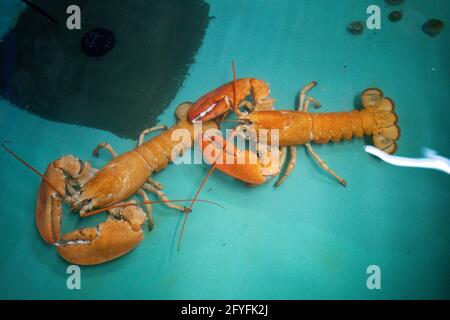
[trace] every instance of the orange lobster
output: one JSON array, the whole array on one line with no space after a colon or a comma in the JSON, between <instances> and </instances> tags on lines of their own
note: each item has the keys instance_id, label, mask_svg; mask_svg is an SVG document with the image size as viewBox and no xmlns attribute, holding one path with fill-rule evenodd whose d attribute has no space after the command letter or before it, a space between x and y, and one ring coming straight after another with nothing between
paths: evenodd
<instances>
[{"instance_id":1,"label":"orange lobster","mask_svg":"<svg viewBox=\"0 0 450 320\"><path fill-rule=\"evenodd\" d=\"M145 130L141 133L138 147L119 156L108 143L100 143L94 151L94 155L98 155L99 148L106 148L114 158L100 170L93 169L90 164L71 155L64 156L50 163L43 175L2 144L3 148L42 177L37 200L35 217L38 230L44 241L57 247L57 251L66 260L77 265L91 265L103 263L119 257L131 251L144 239L141 227L148 219L149 229L153 228L153 221L151 204L145 191L153 192L161 199L157 203L163 203L172 208L187 212L191 209L172 203L162 191L161 184L151 179L150 175L165 168L176 155L191 147L195 132L193 124L187 120L187 113L192 104L183 102L177 109L178 123L168 129L164 125ZM73 210L79 211L81 218L103 211L109 211L109 218L97 227L76 230L61 236L62 202L68 202ZM137 193L144 198L147 214L133 202L118 204ZM187 130L192 140L174 141L171 134L178 129ZM144 143L145 134L160 129L167 129L161 134ZM204 122L203 129L218 128L215 122ZM101 210L89 211L96 208Z\"/></svg>"},{"instance_id":2,"label":"orange lobster","mask_svg":"<svg viewBox=\"0 0 450 320\"><path fill-rule=\"evenodd\" d=\"M273 110L273 102L268 85L264 81L250 78L236 80L233 64L234 80L208 93L195 102L188 113L188 120L192 122L210 120L222 115L226 115L231 108L235 111L240 122L245 123L234 129L247 138L256 139L262 130L277 130L281 152L281 160L274 159L271 155L275 154L271 148L264 155L266 159L263 164L259 162L250 164L246 162L245 167L235 162L230 164L224 163L216 164L217 169L249 184L262 184L270 178L279 174L285 159L288 147L291 159L284 173L274 185L278 186L287 178L294 168L296 159L296 145L304 145L320 166L337 179L342 185L347 186L346 181L333 172L313 150L310 143L323 143L336 142L366 135L371 135L375 146L388 153L394 153L396 149L396 141L399 137L399 129L392 99L383 96L382 90L373 88L365 90L361 96L363 109L346 112L324 113L309 113L308 108L311 103L320 108L320 103L316 100L307 96L307 92L317 84L313 81L300 91L299 103L296 111L280 110ZM220 138L203 135L200 143L203 149L211 145L221 152L223 144ZM243 112L239 110L240 106L246 108L251 112ZM208 155L203 155L212 162L216 159ZM233 150L235 157L243 151ZM261 152L254 156L261 158Z\"/></svg>"}]
</instances>

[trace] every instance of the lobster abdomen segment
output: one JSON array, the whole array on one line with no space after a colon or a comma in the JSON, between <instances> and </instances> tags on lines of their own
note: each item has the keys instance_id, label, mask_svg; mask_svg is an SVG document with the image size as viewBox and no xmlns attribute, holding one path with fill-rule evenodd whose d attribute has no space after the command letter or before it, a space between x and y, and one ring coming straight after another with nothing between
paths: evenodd
<instances>
[{"instance_id":1,"label":"lobster abdomen segment","mask_svg":"<svg viewBox=\"0 0 450 320\"><path fill-rule=\"evenodd\" d=\"M354 137L361 137L364 135L373 136L374 146L387 153L394 153L396 149L396 141L400 135L400 130L397 124L398 117L394 111L394 102L389 98L384 97L382 91L375 88L364 90L361 97L363 108L361 111L356 110L349 112L310 114L312 118L312 142L319 143L337 142L343 139L348 140Z\"/></svg>"},{"instance_id":2,"label":"lobster abdomen segment","mask_svg":"<svg viewBox=\"0 0 450 320\"><path fill-rule=\"evenodd\" d=\"M363 120L360 111L354 111L348 112L324 113L310 114L312 126L311 129L311 142L323 144L331 142L338 142L342 140L348 140L353 138L353 136L362 137L364 134Z\"/></svg>"},{"instance_id":3,"label":"lobster abdomen segment","mask_svg":"<svg viewBox=\"0 0 450 320\"><path fill-rule=\"evenodd\" d=\"M280 146L286 146L304 144L311 142L323 144L331 141L337 142L343 139L350 139L354 136L360 137L364 134L362 117L359 111L328 113L311 113L296 111L289 111L285 110L279 111L271 110L273 111L257 111L243 117L251 122L253 128L259 131L263 129L270 130L275 129L279 131L279 142Z\"/></svg>"},{"instance_id":4,"label":"lobster abdomen segment","mask_svg":"<svg viewBox=\"0 0 450 320\"><path fill-rule=\"evenodd\" d=\"M376 147L388 153L395 153L396 145L396 141L399 137L399 128L397 125L397 116L394 112L394 103L388 98L383 98L381 92L377 89L368 89L363 94L363 109L346 112L320 113L310 113L298 111L289 111L285 110L277 111L273 110L269 111L256 111L241 117L241 119L247 120L251 123L251 127L259 133L262 129L271 130L276 129L279 133L279 146L286 146L304 144L311 142L321 144L332 142L338 142L342 140L348 140L354 137L361 137L365 135L372 136ZM370 99L364 95L371 95Z\"/></svg>"}]
</instances>

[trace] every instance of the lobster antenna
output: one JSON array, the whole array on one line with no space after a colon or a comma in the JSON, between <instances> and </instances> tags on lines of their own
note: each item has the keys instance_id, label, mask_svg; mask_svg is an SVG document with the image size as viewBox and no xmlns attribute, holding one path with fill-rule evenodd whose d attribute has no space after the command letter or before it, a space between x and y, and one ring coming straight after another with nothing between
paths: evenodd
<instances>
[{"instance_id":1,"label":"lobster antenna","mask_svg":"<svg viewBox=\"0 0 450 320\"><path fill-rule=\"evenodd\" d=\"M193 203L198 201L197 199L206 182L211 175L215 169L217 165L217 161L219 158L223 153L229 141L232 141L236 134L236 130L235 132L234 129L232 133L226 142L224 143L223 148L219 154L217 156L207 174L200 185L191 203L191 204L186 213L185 219L184 219L179 239L178 244L178 251L180 250L182 238L189 213L192 212Z\"/></svg>"},{"instance_id":2,"label":"lobster antenna","mask_svg":"<svg viewBox=\"0 0 450 320\"><path fill-rule=\"evenodd\" d=\"M221 123L223 122L238 123L248 124L249 122L247 120L239 119L225 119L220 121Z\"/></svg>"},{"instance_id":3,"label":"lobster antenna","mask_svg":"<svg viewBox=\"0 0 450 320\"><path fill-rule=\"evenodd\" d=\"M234 61L232 61L233 80L233 108L234 112L238 115L241 115L241 112L240 112L236 103L236 96L237 98L236 89L236 73L235 68Z\"/></svg>"},{"instance_id":4,"label":"lobster antenna","mask_svg":"<svg viewBox=\"0 0 450 320\"><path fill-rule=\"evenodd\" d=\"M168 203L177 202L190 202L193 200L191 199L178 199L174 200L165 200L147 201L128 203L124 203L113 205L99 209L93 210L85 213L83 216L86 217L90 216L107 211L111 209L119 208L137 205L154 204ZM208 200L196 199L195 202L199 202L212 204L217 206L223 209L225 209L226 208L216 202Z\"/></svg>"},{"instance_id":5,"label":"lobster antenna","mask_svg":"<svg viewBox=\"0 0 450 320\"><path fill-rule=\"evenodd\" d=\"M28 163L15 153L6 146L7 143L11 143L9 141L5 141L1 143L1 146L9 153L20 162L35 173L41 177L43 181L44 181L52 187L55 191L59 193L57 188L55 188L52 184L47 178L31 165ZM61 198L65 196L60 194Z\"/></svg>"},{"instance_id":6,"label":"lobster antenna","mask_svg":"<svg viewBox=\"0 0 450 320\"><path fill-rule=\"evenodd\" d=\"M192 212L192 208L206 182L211 175L215 169L217 164L217 160L223 153L226 147L227 143L233 139L237 132L233 131L228 140L224 143L222 151L218 155L215 160L199 187L186 213L182 226L178 243L178 252L180 249L183 235L187 220L190 212ZM232 61L233 79L234 98L233 101L233 108L236 112L237 110L235 102L236 94L236 74L235 70L234 61ZM238 112L235 113L239 114Z\"/></svg>"},{"instance_id":7,"label":"lobster antenna","mask_svg":"<svg viewBox=\"0 0 450 320\"><path fill-rule=\"evenodd\" d=\"M85 217L90 216L115 208L125 207L129 206L134 205L157 204L171 202L198 202L209 203L217 206L223 209L225 209L223 206L216 202L207 200L197 199L191 200L193 199L180 199L178 200L164 200L150 201L146 201L135 203L127 203L115 205L110 206L96 210L90 211L91 212L86 212ZM23 164L28 168L38 175L47 183L58 193L58 189L54 187L48 179L36 169L7 147L6 144L11 142L4 141L1 144L2 147L15 158ZM65 195L59 195L63 197Z\"/></svg>"}]
</instances>

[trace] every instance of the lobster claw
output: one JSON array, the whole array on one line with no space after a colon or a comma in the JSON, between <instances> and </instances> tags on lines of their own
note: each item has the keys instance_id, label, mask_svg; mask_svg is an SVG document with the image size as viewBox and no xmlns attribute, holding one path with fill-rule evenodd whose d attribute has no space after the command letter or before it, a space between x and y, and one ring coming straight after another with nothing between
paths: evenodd
<instances>
[{"instance_id":1,"label":"lobster claw","mask_svg":"<svg viewBox=\"0 0 450 320\"><path fill-rule=\"evenodd\" d=\"M71 155L67 155L51 163L44 174L39 189L36 210L36 223L40 234L45 242L56 245L59 253L65 260L78 265L92 265L110 261L127 253L136 247L143 240L143 232L140 226L145 222L146 217L143 211L135 205L110 210L112 217L95 228L79 229L61 236L62 202L67 201L72 203L78 196L77 190L85 184L92 177L94 173L89 163L80 160Z\"/></svg>"},{"instance_id":2,"label":"lobster claw","mask_svg":"<svg viewBox=\"0 0 450 320\"><path fill-rule=\"evenodd\" d=\"M216 168L228 175L242 181L252 185L259 185L264 183L270 178L277 175L280 169L280 162L278 148L268 148L265 153L260 152L260 144L257 152L250 150L242 150L231 143L227 144L219 133L213 133L206 131L199 140L199 144L203 154L203 158L209 163L216 163Z\"/></svg>"},{"instance_id":3,"label":"lobster claw","mask_svg":"<svg viewBox=\"0 0 450 320\"><path fill-rule=\"evenodd\" d=\"M228 112L234 105L236 113L239 105L249 94L253 99L256 109L261 110L270 110L273 108L272 104L274 100L270 95L270 90L268 84L264 81L252 78L242 78L225 84L207 93L194 102L188 113L187 118L189 122L200 121L207 121L212 120Z\"/></svg>"},{"instance_id":4,"label":"lobster claw","mask_svg":"<svg viewBox=\"0 0 450 320\"><path fill-rule=\"evenodd\" d=\"M118 217L113 213L113 217L102 223L97 227L87 228L76 230L66 234L56 244L58 253L66 260L77 265L91 265L100 264L117 258L131 251L142 241L144 237L141 225L145 222L146 218L145 214L139 207L132 205L121 209L122 211Z\"/></svg>"},{"instance_id":5,"label":"lobster claw","mask_svg":"<svg viewBox=\"0 0 450 320\"><path fill-rule=\"evenodd\" d=\"M67 196L66 179L69 178L78 180L78 182L83 181L92 175L91 167L88 163L83 162L71 155L67 155L50 163L45 172L39 188L35 214L36 224L40 234L44 241L50 244L54 244L60 239L61 219L62 214L61 203Z\"/></svg>"},{"instance_id":6,"label":"lobster claw","mask_svg":"<svg viewBox=\"0 0 450 320\"><path fill-rule=\"evenodd\" d=\"M198 121L208 121L216 118L221 115L226 113L230 109L231 105L230 99L231 93L231 87L229 83L228 83L206 94L196 101L190 109L187 115L187 119L191 122Z\"/></svg>"}]
</instances>

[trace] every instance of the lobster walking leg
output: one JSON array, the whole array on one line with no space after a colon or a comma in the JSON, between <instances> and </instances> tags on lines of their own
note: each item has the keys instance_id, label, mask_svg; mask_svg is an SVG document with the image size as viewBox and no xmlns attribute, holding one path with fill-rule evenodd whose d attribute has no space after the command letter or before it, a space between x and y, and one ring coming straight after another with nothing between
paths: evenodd
<instances>
[{"instance_id":1,"label":"lobster walking leg","mask_svg":"<svg viewBox=\"0 0 450 320\"><path fill-rule=\"evenodd\" d=\"M145 204L147 216L148 218L148 228L150 231L153 230L154 226L154 219L152 213L152 207L151 202L143 188L140 188L137 193L143 198Z\"/></svg>"},{"instance_id":2,"label":"lobster walking leg","mask_svg":"<svg viewBox=\"0 0 450 320\"><path fill-rule=\"evenodd\" d=\"M113 158L116 158L118 155L118 153L114 150L110 144L106 142L101 142L103 143L99 143L95 149L93 151L93 155L98 158L100 149L104 148L105 149L111 154Z\"/></svg>"},{"instance_id":3,"label":"lobster walking leg","mask_svg":"<svg viewBox=\"0 0 450 320\"><path fill-rule=\"evenodd\" d=\"M153 193L158 196L158 197L167 207L178 210L184 212L188 211L187 207L176 204L177 203L170 202L170 200L165 193L161 190L148 183L145 183L141 188L149 192Z\"/></svg>"},{"instance_id":4,"label":"lobster walking leg","mask_svg":"<svg viewBox=\"0 0 450 320\"><path fill-rule=\"evenodd\" d=\"M315 99L311 97L307 97L307 92L313 88L317 85L317 81L312 81L304 87L302 88L300 92L299 103L297 107L297 110L307 112L308 105L304 105L306 101L313 102L315 106L315 108L319 108L321 106L320 102Z\"/></svg>"},{"instance_id":5,"label":"lobster walking leg","mask_svg":"<svg viewBox=\"0 0 450 320\"><path fill-rule=\"evenodd\" d=\"M163 185L159 182L150 177L147 180L148 183L153 186L159 190L162 190L163 189Z\"/></svg>"},{"instance_id":6,"label":"lobster walking leg","mask_svg":"<svg viewBox=\"0 0 450 320\"><path fill-rule=\"evenodd\" d=\"M311 102L313 103L315 108L317 108L321 107L320 102L319 102L315 99L311 97L307 97L307 98L304 105L303 110L298 110L301 111L307 112L308 110L309 105Z\"/></svg>"},{"instance_id":7,"label":"lobster walking leg","mask_svg":"<svg viewBox=\"0 0 450 320\"><path fill-rule=\"evenodd\" d=\"M318 83L316 81L312 81L301 89L300 91L298 104L296 110L301 111L307 112L309 104L312 102L316 108L320 107L320 102L313 98L307 96L308 91L315 87ZM288 147L290 156L290 159L287 167L284 173L278 180L275 184L276 187L280 186L289 176L292 172L295 167L296 162L297 158L297 147L294 145Z\"/></svg>"},{"instance_id":8,"label":"lobster walking leg","mask_svg":"<svg viewBox=\"0 0 450 320\"><path fill-rule=\"evenodd\" d=\"M159 125L161 126L157 126L143 130L140 134L137 146L139 146L143 144L144 142L145 135L152 132L159 130L166 130L168 127L165 125Z\"/></svg>"},{"instance_id":9,"label":"lobster walking leg","mask_svg":"<svg viewBox=\"0 0 450 320\"><path fill-rule=\"evenodd\" d=\"M310 144L311 143L304 144L308 151L319 164L321 167L334 177L345 187L347 186L347 185L346 181L337 175L334 171L330 169L326 163L321 159L313 149Z\"/></svg>"},{"instance_id":10,"label":"lobster walking leg","mask_svg":"<svg viewBox=\"0 0 450 320\"><path fill-rule=\"evenodd\" d=\"M315 87L318 83L316 81L312 81L300 90L299 97L299 102L295 111L299 111L307 113L309 105L313 102L315 109L321 106L319 101L311 97L307 96L308 91ZM288 177L292 172L295 166L296 162L297 155L296 146L292 145L293 146L289 146L290 160L286 169L284 173L275 184L275 186L280 186ZM307 150L319 164L321 167L333 176L342 184L346 186L345 180L340 177L332 170L329 167L317 154L308 142L305 146Z\"/></svg>"},{"instance_id":11,"label":"lobster walking leg","mask_svg":"<svg viewBox=\"0 0 450 320\"><path fill-rule=\"evenodd\" d=\"M323 159L321 159L313 149L309 142L305 146L308 151L324 170L325 170L339 181L343 186L347 186L347 185L346 181L339 176L325 163ZM299 106L298 110L300 111L307 112L310 102L314 103L316 108L320 106L320 103L316 100L312 98L308 97L305 99L306 92L315 86L317 84L314 80L314 82L312 82L303 89L302 92L304 95L303 99L299 100L303 100L301 105Z\"/></svg>"},{"instance_id":12,"label":"lobster walking leg","mask_svg":"<svg viewBox=\"0 0 450 320\"><path fill-rule=\"evenodd\" d=\"M276 187L280 186L289 176L293 170L295 166L297 155L297 151L296 146L290 146L286 148L289 150L289 157L290 159L285 171L283 175L279 178L275 184ZM283 159L279 162L283 163L286 161Z\"/></svg>"}]
</instances>

